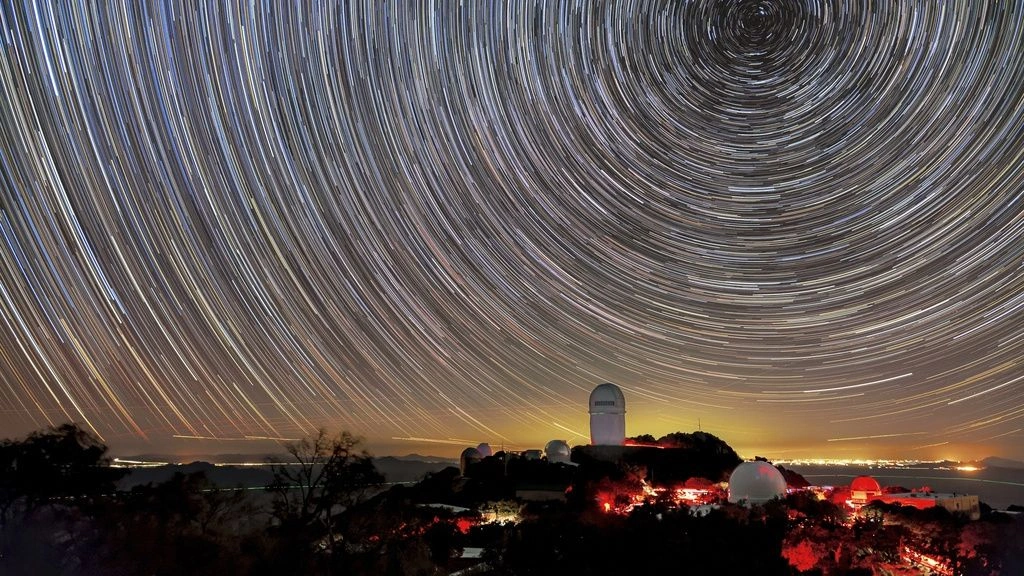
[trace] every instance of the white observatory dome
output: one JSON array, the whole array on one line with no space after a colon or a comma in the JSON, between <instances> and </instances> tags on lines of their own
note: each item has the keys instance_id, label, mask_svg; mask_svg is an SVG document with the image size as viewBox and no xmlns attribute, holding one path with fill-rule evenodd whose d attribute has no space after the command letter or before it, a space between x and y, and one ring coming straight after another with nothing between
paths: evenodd
<instances>
[{"instance_id":1,"label":"white observatory dome","mask_svg":"<svg viewBox=\"0 0 1024 576\"><path fill-rule=\"evenodd\" d=\"M622 390L614 384L605 383L598 386L592 391L589 401L589 407L591 430L591 445L623 445L625 441L625 399Z\"/></svg>"},{"instance_id":2,"label":"white observatory dome","mask_svg":"<svg viewBox=\"0 0 1024 576\"><path fill-rule=\"evenodd\" d=\"M597 386L591 393L589 401L590 413L625 413L625 400L623 392L617 385L610 383L605 383Z\"/></svg>"},{"instance_id":3,"label":"white observatory dome","mask_svg":"<svg viewBox=\"0 0 1024 576\"><path fill-rule=\"evenodd\" d=\"M735 503L744 501L750 504L762 504L776 498L784 496L786 492L786 482L780 471L769 463L762 461L742 462L732 473L729 480L728 493L728 502Z\"/></svg>"},{"instance_id":4,"label":"white observatory dome","mask_svg":"<svg viewBox=\"0 0 1024 576\"><path fill-rule=\"evenodd\" d=\"M570 463L571 450L567 442L563 440L551 440L545 445L544 452L545 456L549 462L556 463Z\"/></svg>"},{"instance_id":5,"label":"white observatory dome","mask_svg":"<svg viewBox=\"0 0 1024 576\"><path fill-rule=\"evenodd\" d=\"M474 464L482 460L483 456L477 448L472 447L468 447L460 454L460 474L464 476L466 475L467 469L470 465Z\"/></svg>"}]
</instances>

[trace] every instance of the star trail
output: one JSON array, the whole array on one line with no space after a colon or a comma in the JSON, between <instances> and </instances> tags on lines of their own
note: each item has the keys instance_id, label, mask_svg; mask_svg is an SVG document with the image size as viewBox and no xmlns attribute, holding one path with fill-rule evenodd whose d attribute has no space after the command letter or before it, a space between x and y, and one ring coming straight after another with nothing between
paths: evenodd
<instances>
[{"instance_id":1,"label":"star trail","mask_svg":"<svg viewBox=\"0 0 1024 576\"><path fill-rule=\"evenodd\" d=\"M599 382L616 382L628 396L627 434L660 434L703 427L742 451L815 455L1024 456L1024 3L796 0L323 2L3 2L0 8L0 324L0 436L67 421L81 422L113 446L174 450L203 439L267 441L301 436L322 425L363 434L378 451L449 450L479 442L531 448L555 437L585 443L587 394Z\"/></svg>"}]
</instances>

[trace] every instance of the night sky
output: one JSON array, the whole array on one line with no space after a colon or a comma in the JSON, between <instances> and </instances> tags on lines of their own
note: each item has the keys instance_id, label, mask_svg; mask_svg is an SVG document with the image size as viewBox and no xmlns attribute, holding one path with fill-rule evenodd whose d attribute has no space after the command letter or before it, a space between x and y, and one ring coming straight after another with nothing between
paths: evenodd
<instances>
[{"instance_id":1,"label":"night sky","mask_svg":"<svg viewBox=\"0 0 1024 576\"><path fill-rule=\"evenodd\" d=\"M199 9L171 3L2 2L0 29L0 437L17 436L50 424L79 421L118 451L260 451L323 426L362 434L374 452L453 454L470 443L534 449L553 438L586 443L588 391L607 380L626 391L628 435L702 429L722 437L746 457L1024 457L1024 2L725 0L597 2L388 2L352 0L341 4L214 1Z\"/></svg>"}]
</instances>

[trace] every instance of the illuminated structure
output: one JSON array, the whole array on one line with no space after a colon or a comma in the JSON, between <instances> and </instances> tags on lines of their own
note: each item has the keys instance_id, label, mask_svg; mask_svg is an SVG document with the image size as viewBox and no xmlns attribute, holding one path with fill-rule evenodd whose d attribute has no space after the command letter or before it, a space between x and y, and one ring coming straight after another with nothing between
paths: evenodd
<instances>
[{"instance_id":1,"label":"illuminated structure","mask_svg":"<svg viewBox=\"0 0 1024 576\"><path fill-rule=\"evenodd\" d=\"M856 511L871 502L876 501L921 509L936 507L943 507L953 513L961 513L973 520L980 519L980 502L978 496L952 493L934 493L926 489L907 492L886 492L872 476L860 476L853 480L849 488L849 497L846 504Z\"/></svg>"},{"instance_id":2,"label":"illuminated structure","mask_svg":"<svg viewBox=\"0 0 1024 576\"><path fill-rule=\"evenodd\" d=\"M883 494L874 499L891 504L898 504L902 506L910 506L920 509L925 509L935 507L942 507L955 514L963 514L972 520L977 520L981 518L979 497L975 495L969 495L952 493L914 492L891 493Z\"/></svg>"},{"instance_id":3,"label":"illuminated structure","mask_svg":"<svg viewBox=\"0 0 1024 576\"><path fill-rule=\"evenodd\" d=\"M625 399L622 390L616 385L609 383L605 383L596 387L590 395L589 404L591 439L591 444L599 446L622 446L625 441Z\"/></svg>"},{"instance_id":4,"label":"illuminated structure","mask_svg":"<svg viewBox=\"0 0 1024 576\"><path fill-rule=\"evenodd\" d=\"M562 440L551 440L545 445L544 454L548 461L554 463L570 463L571 450L567 442Z\"/></svg>"},{"instance_id":5,"label":"illuminated structure","mask_svg":"<svg viewBox=\"0 0 1024 576\"><path fill-rule=\"evenodd\" d=\"M881 496L883 492L881 487L877 481L871 476L859 476L852 481L850 487L850 495L849 499L852 506L861 506Z\"/></svg>"},{"instance_id":6,"label":"illuminated structure","mask_svg":"<svg viewBox=\"0 0 1024 576\"><path fill-rule=\"evenodd\" d=\"M464 477L469 467L483 459L483 456L477 448L469 447L462 452L460 456L460 472Z\"/></svg>"},{"instance_id":7,"label":"illuminated structure","mask_svg":"<svg viewBox=\"0 0 1024 576\"><path fill-rule=\"evenodd\" d=\"M762 461L742 462L732 473L729 480L728 493L728 501L732 503L763 504L775 498L783 497L786 492L786 482L779 470L769 463Z\"/></svg>"}]
</instances>

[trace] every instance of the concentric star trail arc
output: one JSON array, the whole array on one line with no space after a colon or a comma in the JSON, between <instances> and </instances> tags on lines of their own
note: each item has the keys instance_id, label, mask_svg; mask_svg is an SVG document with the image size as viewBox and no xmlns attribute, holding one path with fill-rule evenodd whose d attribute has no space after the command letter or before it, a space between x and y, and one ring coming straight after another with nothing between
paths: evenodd
<instances>
[{"instance_id":1,"label":"concentric star trail arc","mask_svg":"<svg viewBox=\"0 0 1024 576\"><path fill-rule=\"evenodd\" d=\"M374 442L446 446L466 437L527 448L585 427L587 392L600 381L615 381L628 393L630 434L659 434L692 419L739 447L888 455L903 449L958 455L977 449L1023 458L1024 342L1019 336L1024 292L1024 3L791 0L389 2L338 2L0 3L0 308L0 410L8 436L69 420L83 423L114 446L178 447L190 440L296 438L320 426L351 429Z\"/></svg>"}]
</instances>

